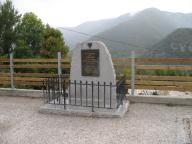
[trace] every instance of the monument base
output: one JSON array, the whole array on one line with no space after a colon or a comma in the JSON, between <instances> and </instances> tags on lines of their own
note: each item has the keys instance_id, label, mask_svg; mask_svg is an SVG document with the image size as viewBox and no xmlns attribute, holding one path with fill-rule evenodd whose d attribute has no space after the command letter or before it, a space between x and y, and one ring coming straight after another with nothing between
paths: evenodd
<instances>
[{"instance_id":1,"label":"monument base","mask_svg":"<svg viewBox=\"0 0 192 144\"><path fill-rule=\"evenodd\" d=\"M84 107L78 106L66 105L64 110L64 105L60 105L46 104L42 106L41 106L39 111L40 113L51 114L68 115L78 116L93 117L99 117L114 118L118 118L123 117L128 110L129 102L130 101L125 100L124 102L123 100L123 105L116 109L112 109L96 108L94 106L94 110L92 113L92 107Z\"/></svg>"},{"instance_id":2,"label":"monument base","mask_svg":"<svg viewBox=\"0 0 192 144\"><path fill-rule=\"evenodd\" d=\"M109 108L113 109L117 108L117 101L116 99L112 99L111 101L111 105L110 103L110 100L109 99L105 100L105 103L103 100L99 100L99 102L96 98L96 101L94 98L93 104L94 108L98 107L99 108L106 108L111 109ZM78 105L76 106L81 105L83 107L92 107L92 99L89 99L85 100L87 99L82 99L82 100L78 98L76 100L73 98L71 98L70 102L68 99L68 103L71 105Z\"/></svg>"}]
</instances>

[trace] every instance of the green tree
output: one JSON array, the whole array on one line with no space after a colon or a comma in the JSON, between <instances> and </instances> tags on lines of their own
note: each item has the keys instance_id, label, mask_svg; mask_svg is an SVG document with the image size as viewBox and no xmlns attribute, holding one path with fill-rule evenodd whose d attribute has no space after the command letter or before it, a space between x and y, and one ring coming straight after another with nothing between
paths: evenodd
<instances>
[{"instance_id":1,"label":"green tree","mask_svg":"<svg viewBox=\"0 0 192 144\"><path fill-rule=\"evenodd\" d=\"M56 57L58 51L61 51L64 55L64 56L68 54L69 48L65 45L62 33L58 30L49 26L50 25L46 25L45 31L44 33L44 37L43 46L41 50L41 53L43 57Z\"/></svg>"},{"instance_id":2,"label":"green tree","mask_svg":"<svg viewBox=\"0 0 192 144\"><path fill-rule=\"evenodd\" d=\"M42 22L34 13L30 12L24 14L21 21L18 25L16 29L18 34L16 51L15 52L15 56L18 57L34 57L39 55L40 54L40 50L42 46L43 42L44 28L44 26Z\"/></svg>"},{"instance_id":3,"label":"green tree","mask_svg":"<svg viewBox=\"0 0 192 144\"><path fill-rule=\"evenodd\" d=\"M25 40L26 39L21 39L21 35L19 39L18 37L16 44L17 44L17 46L14 52L14 57L17 58L24 58L33 57L36 55L33 55L33 53L32 49L27 43Z\"/></svg>"},{"instance_id":4,"label":"green tree","mask_svg":"<svg viewBox=\"0 0 192 144\"><path fill-rule=\"evenodd\" d=\"M0 55L7 55L9 53L9 49L10 49L12 43L15 43L16 37L16 33L15 28L19 22L20 20L21 15L18 12L14 7L11 1L10 0L6 0L3 4L0 4Z\"/></svg>"}]
</instances>

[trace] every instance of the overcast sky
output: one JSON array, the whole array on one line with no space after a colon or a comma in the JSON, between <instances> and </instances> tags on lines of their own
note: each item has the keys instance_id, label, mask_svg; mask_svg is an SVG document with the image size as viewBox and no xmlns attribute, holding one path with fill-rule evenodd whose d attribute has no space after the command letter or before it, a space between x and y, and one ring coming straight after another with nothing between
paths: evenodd
<instances>
[{"instance_id":1,"label":"overcast sky","mask_svg":"<svg viewBox=\"0 0 192 144\"><path fill-rule=\"evenodd\" d=\"M192 0L12 0L15 7L20 13L30 12L34 12L39 18L41 18L44 23L48 23L53 26L75 26L86 21L89 21L116 17L123 14L128 13L132 13L143 10L143 9L151 7L155 7L161 10L169 11L174 12L180 12L187 13L192 12Z\"/></svg>"}]
</instances>

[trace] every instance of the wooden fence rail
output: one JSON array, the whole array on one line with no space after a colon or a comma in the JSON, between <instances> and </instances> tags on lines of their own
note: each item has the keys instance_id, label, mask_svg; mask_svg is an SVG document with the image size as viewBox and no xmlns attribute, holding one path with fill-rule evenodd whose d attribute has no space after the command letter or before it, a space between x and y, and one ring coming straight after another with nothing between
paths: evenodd
<instances>
[{"instance_id":1,"label":"wooden fence rail","mask_svg":"<svg viewBox=\"0 0 192 144\"><path fill-rule=\"evenodd\" d=\"M136 74L135 77L135 89L144 89L167 90L191 91L192 91L192 62L192 58L134 58L136 64L135 67ZM16 71L13 73L14 81L16 88L25 87L33 88L35 86L40 88L43 84L42 81L47 77L57 76L58 63L58 59L54 58L54 59L31 58L29 59L13 59L13 67ZM10 75L10 59L4 58L0 58L0 86L10 86L11 82ZM181 71L187 71L191 72L191 75L181 76L175 76L167 75L163 76L153 75L146 75L138 73L139 70L161 70L166 71L170 70ZM126 69L131 70L131 64L132 58L113 58L114 66L118 72L121 68L122 70ZM70 58L60 59L62 70L68 71L63 76L67 79L69 79L70 63ZM131 75L128 75L127 83L130 87L131 83ZM25 72L18 71L21 69L28 70ZM51 73L48 71L55 69ZM178 63L178 66L173 64ZM119 77L117 75L117 80ZM150 63L153 62L153 64ZM166 64L169 63L169 65Z\"/></svg>"},{"instance_id":2,"label":"wooden fence rail","mask_svg":"<svg viewBox=\"0 0 192 144\"><path fill-rule=\"evenodd\" d=\"M135 58L135 62L190 62L191 63L192 62L192 58ZM131 58L113 58L113 62L131 62Z\"/></svg>"},{"instance_id":3,"label":"wooden fence rail","mask_svg":"<svg viewBox=\"0 0 192 144\"><path fill-rule=\"evenodd\" d=\"M56 58L27 58L21 59L15 58L17 59L13 59L13 68L15 71L13 74L13 78L14 84L16 88L21 88L25 87L34 88L35 85L37 88L41 88L43 85L43 80L48 77L53 77L57 75L58 73L58 59ZM11 84L10 62L10 59L6 58L0 58L0 86L10 86ZM68 73L61 75L67 79L68 81L69 77L70 63L70 59L68 58L64 58L66 59L59 59L60 64L61 62L61 66L60 68L68 71ZM22 68L22 71L26 71L25 72L21 72L21 70Z\"/></svg>"}]
</instances>

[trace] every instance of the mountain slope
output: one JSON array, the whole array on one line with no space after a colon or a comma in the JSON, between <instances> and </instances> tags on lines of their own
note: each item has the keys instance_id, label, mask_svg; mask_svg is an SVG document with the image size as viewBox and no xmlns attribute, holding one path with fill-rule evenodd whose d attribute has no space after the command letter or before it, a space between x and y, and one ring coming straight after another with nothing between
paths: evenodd
<instances>
[{"instance_id":1,"label":"mountain slope","mask_svg":"<svg viewBox=\"0 0 192 144\"><path fill-rule=\"evenodd\" d=\"M192 29L190 28L181 28L176 30L170 34L165 38L158 43L154 45L149 49L147 53L144 54L144 56L151 57L185 57L183 58L190 57L191 59L192 55Z\"/></svg>"},{"instance_id":2,"label":"mountain slope","mask_svg":"<svg viewBox=\"0 0 192 144\"><path fill-rule=\"evenodd\" d=\"M111 28L125 21L130 19L131 16L128 14L126 14L119 17L111 19L107 19L103 20L95 21L86 22L77 26L78 27L64 27L65 29L59 28L59 30L63 33L66 43L72 48L79 42L84 41L91 37L92 36L87 36L73 32L65 30L66 29L69 29L74 31L86 33L90 35L95 35L106 30Z\"/></svg>"},{"instance_id":3,"label":"mountain slope","mask_svg":"<svg viewBox=\"0 0 192 144\"><path fill-rule=\"evenodd\" d=\"M113 50L122 51L120 50L125 51L120 54L115 53L115 56L128 56L131 51L131 50L135 50L138 55L142 55L147 50L145 49L150 47L158 42L170 33L174 31L176 29L182 27L192 27L192 15L190 14L173 13L161 11L157 9L147 9L137 14L129 20L118 25L110 29L100 33L95 37L103 37L112 40L118 40L124 42L122 43L117 43L112 41L102 40L105 44ZM101 39L93 37L91 40L101 40ZM191 19L188 18L190 17Z\"/></svg>"},{"instance_id":4,"label":"mountain slope","mask_svg":"<svg viewBox=\"0 0 192 144\"><path fill-rule=\"evenodd\" d=\"M142 11L134 15L126 14L121 16L117 18L98 21L87 22L80 25L74 28L68 28L73 30L93 35L93 37L81 35L81 34L60 29L63 32L66 43L72 48L74 48L77 42L80 42L88 40L99 40L104 42L108 46L111 51L112 55L116 57L129 56L131 50L135 50L137 55L142 55L150 48L164 38L169 34L175 30L179 28L192 28L192 14L174 13L162 11L154 8L150 8Z\"/></svg>"}]
</instances>

